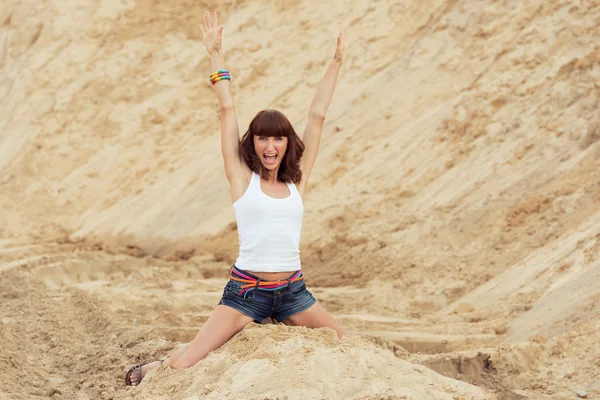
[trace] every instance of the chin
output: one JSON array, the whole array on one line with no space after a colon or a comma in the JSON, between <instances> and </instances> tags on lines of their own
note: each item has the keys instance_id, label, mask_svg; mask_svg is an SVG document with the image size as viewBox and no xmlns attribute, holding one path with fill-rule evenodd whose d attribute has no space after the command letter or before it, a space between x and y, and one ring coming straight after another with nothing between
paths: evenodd
<instances>
[{"instance_id":1,"label":"chin","mask_svg":"<svg viewBox=\"0 0 600 400\"><path fill-rule=\"evenodd\" d=\"M277 168L278 167L280 166L278 165L269 165L262 163L263 167L269 170L273 170Z\"/></svg>"}]
</instances>

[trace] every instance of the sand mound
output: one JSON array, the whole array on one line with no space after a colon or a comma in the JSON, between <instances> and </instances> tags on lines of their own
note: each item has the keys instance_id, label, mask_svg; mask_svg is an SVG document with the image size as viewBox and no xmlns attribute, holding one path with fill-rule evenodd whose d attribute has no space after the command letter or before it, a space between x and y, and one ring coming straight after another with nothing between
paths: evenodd
<instances>
[{"instance_id":1,"label":"sand mound","mask_svg":"<svg viewBox=\"0 0 600 400\"><path fill-rule=\"evenodd\" d=\"M131 389L130 393L140 392L140 399L282 399L389 399L491 399L483 390L458 381L443 377L424 367L397 359L391 353L378 348L366 340L352 336L339 340L333 331L326 329L315 330L281 325L263 325L251 324L222 348L212 353L204 360L195 366L183 371L175 371L162 366L136 389ZM128 395L120 395L117 399L126 399Z\"/></svg>"}]
</instances>

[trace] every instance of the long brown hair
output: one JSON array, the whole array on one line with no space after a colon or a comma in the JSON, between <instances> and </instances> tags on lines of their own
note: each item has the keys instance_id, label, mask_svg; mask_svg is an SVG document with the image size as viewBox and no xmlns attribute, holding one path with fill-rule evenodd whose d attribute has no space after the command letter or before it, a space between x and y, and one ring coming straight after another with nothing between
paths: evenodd
<instances>
[{"instance_id":1,"label":"long brown hair","mask_svg":"<svg viewBox=\"0 0 600 400\"><path fill-rule=\"evenodd\" d=\"M251 170L257 173L264 179L268 179L268 169L263 166L255 150L253 137L287 137L288 141L286 151L279 167L277 180L286 183L299 183L303 175L300 169L299 163L304 151L305 147L301 140L298 136L289 120L280 112L276 110L263 110L258 113L249 124L249 128L242 138L239 147L241 156Z\"/></svg>"}]
</instances>

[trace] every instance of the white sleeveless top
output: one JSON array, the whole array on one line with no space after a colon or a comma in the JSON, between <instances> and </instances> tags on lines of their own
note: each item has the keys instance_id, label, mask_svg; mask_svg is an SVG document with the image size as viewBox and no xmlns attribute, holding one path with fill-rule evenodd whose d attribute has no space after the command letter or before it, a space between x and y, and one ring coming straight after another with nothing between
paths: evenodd
<instances>
[{"instance_id":1,"label":"white sleeveless top","mask_svg":"<svg viewBox=\"0 0 600 400\"><path fill-rule=\"evenodd\" d=\"M293 271L301 269L299 253L299 246L303 214L303 204L301 196L294 184L287 183L290 193L288 197L280 199L270 197L263 192L260 186L260 176L253 171L250 183L243 196L232 205L235 209L239 239L239 255L235 263L236 267L245 270L260 272L278 272Z\"/></svg>"}]
</instances>

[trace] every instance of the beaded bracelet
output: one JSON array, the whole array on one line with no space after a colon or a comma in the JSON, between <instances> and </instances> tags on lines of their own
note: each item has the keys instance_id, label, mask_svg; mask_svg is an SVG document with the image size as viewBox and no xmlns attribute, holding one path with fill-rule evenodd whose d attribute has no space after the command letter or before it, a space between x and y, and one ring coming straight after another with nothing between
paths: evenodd
<instances>
[{"instance_id":1,"label":"beaded bracelet","mask_svg":"<svg viewBox=\"0 0 600 400\"><path fill-rule=\"evenodd\" d=\"M213 86L216 82L223 80L231 80L231 76L228 70L220 69L210 75L210 80Z\"/></svg>"}]
</instances>

